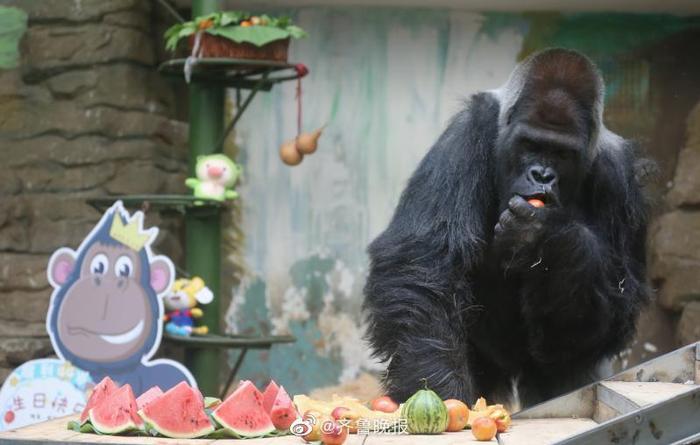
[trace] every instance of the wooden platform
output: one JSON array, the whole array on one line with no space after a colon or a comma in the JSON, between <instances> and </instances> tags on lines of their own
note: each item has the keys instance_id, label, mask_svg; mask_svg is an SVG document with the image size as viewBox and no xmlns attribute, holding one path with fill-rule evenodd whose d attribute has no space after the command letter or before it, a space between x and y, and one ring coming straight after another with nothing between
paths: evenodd
<instances>
[{"instance_id":1,"label":"wooden platform","mask_svg":"<svg viewBox=\"0 0 700 445\"><path fill-rule=\"evenodd\" d=\"M111 436L77 433L66 428L68 421L76 418L70 416L15 430L0 432L0 444L17 445L35 445L41 443L55 445L73 443L98 444L169 445L179 444L186 445L224 445L228 444L247 445L301 445L305 443L301 438L292 436L273 438L238 440L223 440L195 439L189 440L141 437ZM551 444L564 437L577 433L595 425L591 419L567 419L527 420L515 421L509 433L499 435L500 444L535 445ZM346 445L468 445L489 443L476 441L469 429L462 432L427 436L415 435L374 435L366 436L349 435ZM490 443L496 444L498 440L494 439Z\"/></svg>"},{"instance_id":2,"label":"wooden platform","mask_svg":"<svg viewBox=\"0 0 700 445\"><path fill-rule=\"evenodd\" d=\"M503 445L617 445L631 443L638 445L656 445L700 443L700 342L684 347L607 379L584 387L515 414L511 428L489 443ZM207 439L181 440L145 437L106 436L77 433L66 428L71 416L12 431L0 433L0 444L17 445L46 443L50 445L74 443L93 444L136 444L151 445L188 444L299 445L305 443L301 438L292 436L244 440L219 440ZM427 436L413 435L371 435L367 436L349 435L346 445L470 445L486 443L476 441L470 431Z\"/></svg>"}]
</instances>

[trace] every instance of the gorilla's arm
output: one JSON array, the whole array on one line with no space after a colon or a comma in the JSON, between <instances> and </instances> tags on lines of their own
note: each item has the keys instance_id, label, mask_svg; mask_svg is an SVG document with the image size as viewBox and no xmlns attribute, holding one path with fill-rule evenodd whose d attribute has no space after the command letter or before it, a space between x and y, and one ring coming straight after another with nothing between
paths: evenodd
<instances>
[{"instance_id":1,"label":"gorilla's arm","mask_svg":"<svg viewBox=\"0 0 700 445\"><path fill-rule=\"evenodd\" d=\"M634 155L631 148L623 146L601 153L592 167L592 172L584 188L591 195L583 198L588 209L581 214L561 213L557 210L535 209L518 197L509 202L513 221L502 221L495 232L515 230L522 234L530 234L533 247L530 254L525 246L510 264L522 277L522 312L528 328L530 351L534 359L543 364L561 364L594 365L600 358L618 352L630 339L634 332L634 320L648 296L645 280L645 253L646 201L634 174Z\"/></svg>"},{"instance_id":2,"label":"gorilla's arm","mask_svg":"<svg viewBox=\"0 0 700 445\"><path fill-rule=\"evenodd\" d=\"M467 278L468 272L480 262L484 246L493 231L486 223L492 210L493 183L490 168L490 155L497 136L498 103L493 96L485 93L473 96L467 107L456 116L424 159L410 180L389 226L369 247L370 269L365 291L365 308L368 319L368 337L378 357L389 363L384 383L388 394L398 401L403 401L422 385L420 379L427 378L429 386L444 398L454 397L470 401L473 397L467 365L464 314L472 300Z\"/></svg>"}]
</instances>

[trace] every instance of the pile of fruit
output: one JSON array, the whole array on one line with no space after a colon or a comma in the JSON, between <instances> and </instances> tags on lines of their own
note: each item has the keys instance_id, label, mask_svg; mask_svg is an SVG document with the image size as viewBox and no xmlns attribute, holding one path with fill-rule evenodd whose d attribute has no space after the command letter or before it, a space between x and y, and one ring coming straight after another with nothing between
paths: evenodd
<instances>
[{"instance_id":1,"label":"pile of fruit","mask_svg":"<svg viewBox=\"0 0 700 445\"><path fill-rule=\"evenodd\" d=\"M183 382L164 393L156 386L136 398L129 384L118 387L109 377L105 377L94 389L78 421L69 422L68 428L82 432L95 432L101 434L121 434L159 436L173 438L245 438L278 436L288 434L290 426L298 416L292 401L284 389L274 382L270 383L263 394L249 381L243 381L235 391L223 401L215 398L203 397L199 391Z\"/></svg>"},{"instance_id":2,"label":"pile of fruit","mask_svg":"<svg viewBox=\"0 0 700 445\"><path fill-rule=\"evenodd\" d=\"M289 434L300 436L307 442L320 442L326 445L342 445L349 433L368 434L375 432L393 432L399 434L437 434L461 431L469 427L477 440L491 441L497 433L507 430L510 424L510 415L502 405L488 405L481 397L471 409L461 401L453 399L444 401L434 392L426 388L418 391L401 406L386 396L376 399L368 406L354 398L334 395L331 401L315 400L305 395L295 395L293 401L284 388L271 381L262 393L249 381L243 381L233 393L223 401L216 398L203 397L201 393L184 382L165 392L154 386L136 399L129 384L119 387L107 376L94 389L79 420L70 422L68 428L85 433L143 435L176 438L242 438L271 437ZM367 430L369 424L376 425L372 431Z\"/></svg>"}]
</instances>

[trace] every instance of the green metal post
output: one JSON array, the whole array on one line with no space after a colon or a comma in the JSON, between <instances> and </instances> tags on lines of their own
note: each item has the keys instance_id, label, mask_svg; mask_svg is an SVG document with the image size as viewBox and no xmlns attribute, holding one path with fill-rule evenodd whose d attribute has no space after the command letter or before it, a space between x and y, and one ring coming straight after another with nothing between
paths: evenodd
<instances>
[{"instance_id":1,"label":"green metal post","mask_svg":"<svg viewBox=\"0 0 700 445\"><path fill-rule=\"evenodd\" d=\"M215 295L214 301L204 307L203 324L209 327L209 333L219 333L220 300L221 226L219 211L212 214L200 215L190 213L186 217L186 267L189 272L202 278ZM224 89L202 83L190 83L189 133L190 153L189 166L190 174L194 175L197 156L213 153L216 149L216 145L223 131L224 109ZM207 395L218 395L220 358L219 350L215 348L195 349L187 350L186 363L194 375L203 393ZM192 17L208 14L219 10L219 0L192 0Z\"/></svg>"}]
</instances>

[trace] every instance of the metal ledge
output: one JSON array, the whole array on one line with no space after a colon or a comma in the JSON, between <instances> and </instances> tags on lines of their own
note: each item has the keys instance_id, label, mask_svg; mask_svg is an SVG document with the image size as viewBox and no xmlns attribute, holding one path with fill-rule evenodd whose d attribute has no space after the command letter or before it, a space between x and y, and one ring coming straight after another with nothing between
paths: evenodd
<instances>
[{"instance_id":1,"label":"metal ledge","mask_svg":"<svg viewBox=\"0 0 700 445\"><path fill-rule=\"evenodd\" d=\"M145 213L152 209L162 211L173 211L181 214L192 213L198 216L208 216L218 214L220 210L226 206L226 202L209 199L197 198L191 195L119 195L90 198L85 201L98 211L102 212L111 206L116 201L121 200L126 208L137 208L141 210Z\"/></svg>"},{"instance_id":2,"label":"metal ledge","mask_svg":"<svg viewBox=\"0 0 700 445\"><path fill-rule=\"evenodd\" d=\"M297 72L296 65L285 62L247 59L217 58L201 58L196 61L192 68L191 82L205 82L209 85L213 85L242 89L255 89L268 92L275 84L298 79L304 76L306 72ZM161 64L158 69L165 77L184 78L185 58L169 60Z\"/></svg>"}]
</instances>

